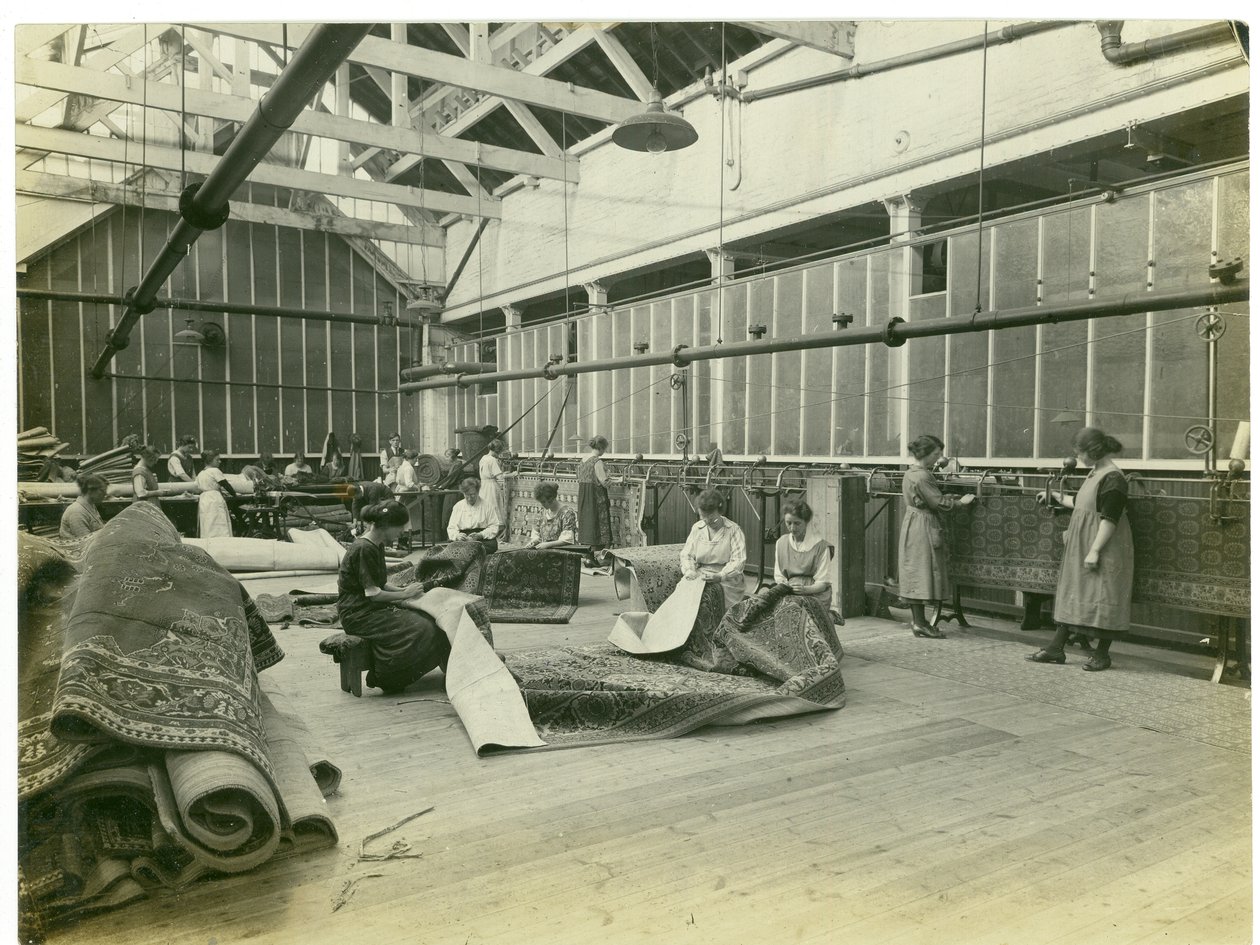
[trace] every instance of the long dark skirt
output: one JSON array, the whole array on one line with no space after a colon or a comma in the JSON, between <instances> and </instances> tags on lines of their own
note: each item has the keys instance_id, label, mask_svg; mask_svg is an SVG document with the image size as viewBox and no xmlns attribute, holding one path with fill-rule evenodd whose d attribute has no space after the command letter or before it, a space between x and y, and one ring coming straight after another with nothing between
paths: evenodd
<instances>
[{"instance_id":1,"label":"long dark skirt","mask_svg":"<svg viewBox=\"0 0 1260 945\"><path fill-rule=\"evenodd\" d=\"M450 653L450 645L446 634L426 615L414 610L388 605L370 605L341 609L341 621L344 632L367 640L372 648L375 672L369 684L388 691L401 689L440 665L444 665Z\"/></svg>"},{"instance_id":2,"label":"long dark skirt","mask_svg":"<svg viewBox=\"0 0 1260 945\"><path fill-rule=\"evenodd\" d=\"M578 499L579 543L589 545L595 548L606 548L612 544L612 525L610 504L606 487L596 482L578 482Z\"/></svg>"}]
</instances>

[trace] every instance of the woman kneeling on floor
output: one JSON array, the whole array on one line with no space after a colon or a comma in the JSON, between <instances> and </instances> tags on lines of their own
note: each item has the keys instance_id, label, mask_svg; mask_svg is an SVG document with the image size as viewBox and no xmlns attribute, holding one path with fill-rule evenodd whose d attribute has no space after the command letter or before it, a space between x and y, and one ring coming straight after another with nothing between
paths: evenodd
<instances>
[{"instance_id":1,"label":"woman kneeling on floor","mask_svg":"<svg viewBox=\"0 0 1260 945\"><path fill-rule=\"evenodd\" d=\"M398 501L389 500L369 506L360 513L370 529L350 547L341 563L338 576L338 610L344 632L365 639L372 648L374 671L367 673L367 686L380 688L388 693L398 692L436 667L445 667L450 651L449 639L426 614L394 604L421 596L425 592L420 582L403 589L388 584L384 548L396 542L409 521L409 513Z\"/></svg>"}]
</instances>

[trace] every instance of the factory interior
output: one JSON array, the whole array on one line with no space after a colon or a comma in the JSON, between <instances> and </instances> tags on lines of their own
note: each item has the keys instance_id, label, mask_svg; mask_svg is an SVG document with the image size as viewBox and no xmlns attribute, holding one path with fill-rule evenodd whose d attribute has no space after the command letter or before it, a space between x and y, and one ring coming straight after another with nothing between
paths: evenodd
<instances>
[{"instance_id":1,"label":"factory interior","mask_svg":"<svg viewBox=\"0 0 1260 945\"><path fill-rule=\"evenodd\" d=\"M265 20L165 22L152 6L102 23L14 23L14 433L16 437L16 873L5 926L25 945L333 945L487 945L851 943L858 945L1229 945L1253 941L1251 645L1249 31L1243 19L677 19L446 22Z\"/></svg>"}]
</instances>

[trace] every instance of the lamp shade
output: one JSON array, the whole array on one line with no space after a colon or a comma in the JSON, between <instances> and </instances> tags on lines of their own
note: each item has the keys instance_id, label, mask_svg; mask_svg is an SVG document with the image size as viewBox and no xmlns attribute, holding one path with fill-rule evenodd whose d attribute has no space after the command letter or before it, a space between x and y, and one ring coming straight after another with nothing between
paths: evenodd
<instances>
[{"instance_id":1,"label":"lamp shade","mask_svg":"<svg viewBox=\"0 0 1260 945\"><path fill-rule=\"evenodd\" d=\"M176 342L186 344L203 344L206 340L205 336L195 328L193 319L186 319L186 327L175 333L174 338Z\"/></svg>"},{"instance_id":2,"label":"lamp shade","mask_svg":"<svg viewBox=\"0 0 1260 945\"><path fill-rule=\"evenodd\" d=\"M689 122L682 116L665 111L660 95L654 90L646 111L623 120L612 132L612 141L619 146L631 150L654 153L678 150L689 146L698 140L698 134Z\"/></svg>"}]
</instances>

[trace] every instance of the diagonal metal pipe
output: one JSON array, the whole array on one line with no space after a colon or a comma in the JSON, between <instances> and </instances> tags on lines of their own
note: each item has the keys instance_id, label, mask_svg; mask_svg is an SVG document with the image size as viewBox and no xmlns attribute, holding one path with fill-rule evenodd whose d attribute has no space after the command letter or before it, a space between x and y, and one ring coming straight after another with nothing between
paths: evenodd
<instances>
[{"instance_id":1,"label":"diagonal metal pipe","mask_svg":"<svg viewBox=\"0 0 1260 945\"><path fill-rule=\"evenodd\" d=\"M694 347L680 345L671 351L564 364L549 364L537 368L431 378L397 385L400 393L538 378L554 380L561 376L667 364L683 367L693 362L789 351L882 343L891 347L902 346L908 339L1004 329L1034 325L1226 304L1249 300L1249 280L1238 280L1229 284L1213 284L1205 288L1159 293L1133 292L1117 299L1031 306L970 317L935 318L913 323L894 316L884 326L810 333L786 338Z\"/></svg>"},{"instance_id":2,"label":"diagonal metal pipe","mask_svg":"<svg viewBox=\"0 0 1260 945\"><path fill-rule=\"evenodd\" d=\"M127 291L126 308L91 370L92 377L100 379L113 356L128 345L130 332L139 318L155 309L157 291L186 256L190 245L204 232L222 226L229 216L229 198L248 176L371 28L371 24L322 24L316 27L297 51L205 181L187 187L180 197L180 221L138 285Z\"/></svg>"}]
</instances>

